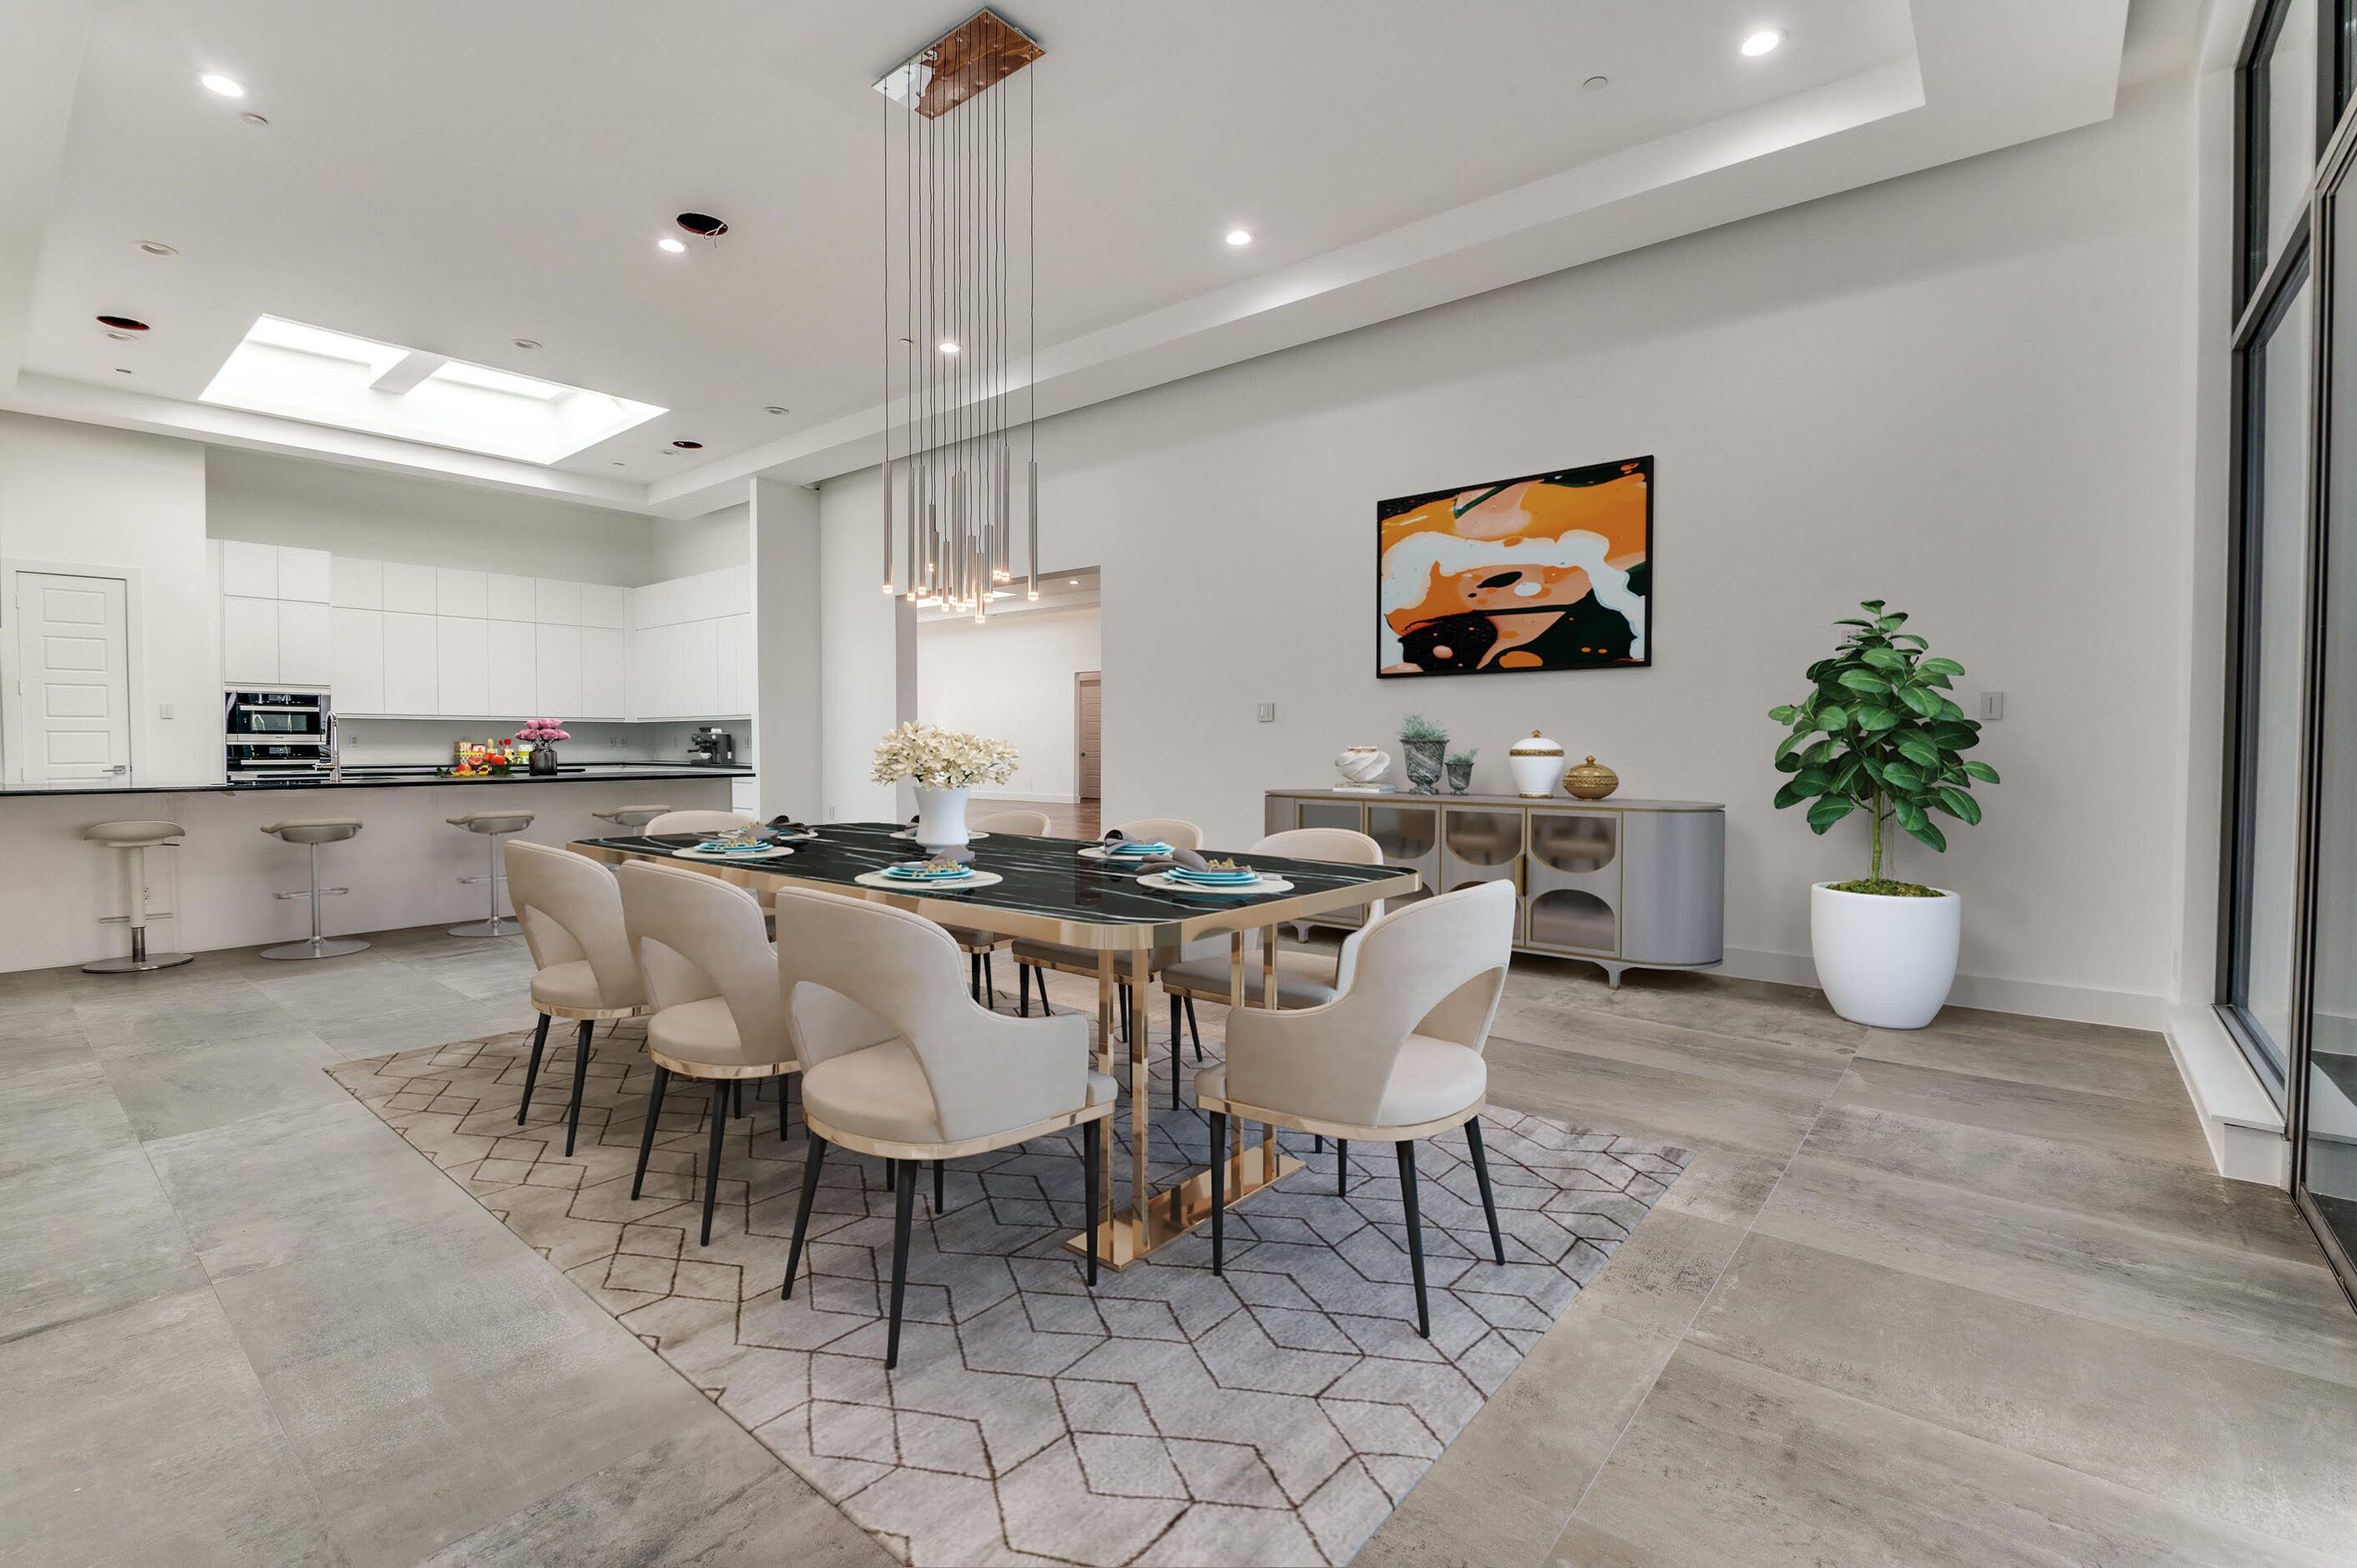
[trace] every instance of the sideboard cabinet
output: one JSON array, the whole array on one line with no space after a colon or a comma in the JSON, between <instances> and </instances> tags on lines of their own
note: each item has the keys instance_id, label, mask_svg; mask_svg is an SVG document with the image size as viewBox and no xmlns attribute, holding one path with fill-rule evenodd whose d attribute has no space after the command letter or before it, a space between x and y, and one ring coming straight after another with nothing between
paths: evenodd
<instances>
[{"instance_id":1,"label":"sideboard cabinet","mask_svg":"<svg viewBox=\"0 0 2357 1568\"><path fill-rule=\"evenodd\" d=\"M1601 966L1615 987L1627 968L1699 969L1722 961L1726 816L1719 803L1611 798L1599 801L1496 795L1358 794L1315 789L1267 791L1265 808L1266 832L1323 826L1361 832L1375 839L1388 863L1418 871L1426 896L1489 880L1511 881L1517 892L1516 950L1587 960ZM1351 914L1318 923L1355 924Z\"/></svg>"}]
</instances>

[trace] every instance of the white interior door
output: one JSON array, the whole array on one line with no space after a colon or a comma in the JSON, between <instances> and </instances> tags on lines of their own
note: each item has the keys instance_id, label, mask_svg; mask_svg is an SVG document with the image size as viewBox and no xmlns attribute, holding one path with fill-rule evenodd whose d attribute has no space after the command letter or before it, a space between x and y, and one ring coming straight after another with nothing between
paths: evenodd
<instances>
[{"instance_id":1,"label":"white interior door","mask_svg":"<svg viewBox=\"0 0 2357 1568\"><path fill-rule=\"evenodd\" d=\"M128 776L130 758L126 585L120 578L26 573L17 574L20 709L25 718L19 775L27 783L95 779Z\"/></svg>"}]
</instances>

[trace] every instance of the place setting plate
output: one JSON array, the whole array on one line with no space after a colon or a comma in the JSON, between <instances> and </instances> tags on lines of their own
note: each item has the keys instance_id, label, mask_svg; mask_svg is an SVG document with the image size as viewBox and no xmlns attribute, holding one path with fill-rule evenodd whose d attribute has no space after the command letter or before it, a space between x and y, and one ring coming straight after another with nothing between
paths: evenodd
<instances>
[{"instance_id":1,"label":"place setting plate","mask_svg":"<svg viewBox=\"0 0 2357 1568\"><path fill-rule=\"evenodd\" d=\"M853 880L860 886L915 893L942 893L968 891L999 884L1005 879L997 873L970 869L965 875L924 877L891 875L886 869L857 875Z\"/></svg>"},{"instance_id":2,"label":"place setting plate","mask_svg":"<svg viewBox=\"0 0 2357 1568\"><path fill-rule=\"evenodd\" d=\"M1248 880L1233 881L1206 881L1173 877L1166 872L1157 871L1138 875L1138 886L1156 890L1221 897L1258 896L1292 891L1294 885L1280 877L1260 875Z\"/></svg>"},{"instance_id":3,"label":"place setting plate","mask_svg":"<svg viewBox=\"0 0 2357 1568\"><path fill-rule=\"evenodd\" d=\"M790 856L796 852L790 843L765 843L748 848L710 848L698 844L673 849L671 853L677 857L718 864L760 864Z\"/></svg>"},{"instance_id":4,"label":"place setting plate","mask_svg":"<svg viewBox=\"0 0 2357 1568\"><path fill-rule=\"evenodd\" d=\"M1136 863L1169 855L1172 846L1158 842L1150 847L1132 848L1128 843L1118 846L1094 845L1084 847L1076 852L1080 858L1115 865Z\"/></svg>"}]
</instances>

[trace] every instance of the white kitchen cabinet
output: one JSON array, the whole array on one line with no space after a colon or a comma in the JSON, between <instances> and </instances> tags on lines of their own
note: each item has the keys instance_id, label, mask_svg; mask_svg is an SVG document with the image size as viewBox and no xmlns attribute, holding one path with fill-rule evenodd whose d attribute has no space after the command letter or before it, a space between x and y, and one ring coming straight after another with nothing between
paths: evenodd
<instances>
[{"instance_id":1,"label":"white kitchen cabinet","mask_svg":"<svg viewBox=\"0 0 2357 1568\"><path fill-rule=\"evenodd\" d=\"M488 574L481 572L463 569L436 568L436 611L438 616L465 618L481 618L486 616L488 606Z\"/></svg>"},{"instance_id":2,"label":"white kitchen cabinet","mask_svg":"<svg viewBox=\"0 0 2357 1568\"><path fill-rule=\"evenodd\" d=\"M242 597L270 599L278 597L276 546L226 540L221 542L221 591L226 595Z\"/></svg>"},{"instance_id":3,"label":"white kitchen cabinet","mask_svg":"<svg viewBox=\"0 0 2357 1568\"><path fill-rule=\"evenodd\" d=\"M280 681L278 605L267 597L224 596L221 603L221 668L224 685L251 687L274 685Z\"/></svg>"},{"instance_id":4,"label":"white kitchen cabinet","mask_svg":"<svg viewBox=\"0 0 2357 1568\"><path fill-rule=\"evenodd\" d=\"M623 719L630 713L627 674L626 633L620 629L586 627L581 629L579 715L586 719Z\"/></svg>"},{"instance_id":5,"label":"white kitchen cabinet","mask_svg":"<svg viewBox=\"0 0 2357 1568\"><path fill-rule=\"evenodd\" d=\"M534 581L531 578L511 574L487 573L487 614L491 619L531 622L536 619Z\"/></svg>"},{"instance_id":6,"label":"white kitchen cabinet","mask_svg":"<svg viewBox=\"0 0 2357 1568\"><path fill-rule=\"evenodd\" d=\"M622 629L627 624L628 590L619 586L600 584L582 584L580 587L580 622L586 628Z\"/></svg>"},{"instance_id":7,"label":"white kitchen cabinet","mask_svg":"<svg viewBox=\"0 0 2357 1568\"><path fill-rule=\"evenodd\" d=\"M387 713L383 613L371 608L335 607L329 610L330 673L329 683L337 713L345 716Z\"/></svg>"},{"instance_id":8,"label":"white kitchen cabinet","mask_svg":"<svg viewBox=\"0 0 2357 1568\"><path fill-rule=\"evenodd\" d=\"M372 610L383 610L383 563L338 555L331 558L329 603L335 607Z\"/></svg>"},{"instance_id":9,"label":"white kitchen cabinet","mask_svg":"<svg viewBox=\"0 0 2357 1568\"><path fill-rule=\"evenodd\" d=\"M281 546L277 551L277 597L283 601L295 601L328 605L331 598L331 557L328 551Z\"/></svg>"},{"instance_id":10,"label":"white kitchen cabinet","mask_svg":"<svg viewBox=\"0 0 2357 1568\"><path fill-rule=\"evenodd\" d=\"M535 647L536 628L527 622L506 620L486 621L485 713L503 718L527 718L544 711L538 701L539 669Z\"/></svg>"},{"instance_id":11,"label":"white kitchen cabinet","mask_svg":"<svg viewBox=\"0 0 2357 1568\"><path fill-rule=\"evenodd\" d=\"M582 714L583 683L581 668L582 631L577 626L543 625L535 628L539 666L538 705L533 712L561 720Z\"/></svg>"},{"instance_id":12,"label":"white kitchen cabinet","mask_svg":"<svg viewBox=\"0 0 2357 1568\"><path fill-rule=\"evenodd\" d=\"M447 715L483 715L489 713L488 671L488 621L476 617L436 616L436 640L437 713Z\"/></svg>"},{"instance_id":13,"label":"white kitchen cabinet","mask_svg":"<svg viewBox=\"0 0 2357 1568\"><path fill-rule=\"evenodd\" d=\"M669 626L641 628L630 633L629 671L630 714L633 719L664 718L674 715L676 628Z\"/></svg>"},{"instance_id":14,"label":"white kitchen cabinet","mask_svg":"<svg viewBox=\"0 0 2357 1568\"><path fill-rule=\"evenodd\" d=\"M382 607L386 611L431 615L436 613L436 569L432 567L389 562L383 564L382 572Z\"/></svg>"},{"instance_id":15,"label":"white kitchen cabinet","mask_svg":"<svg viewBox=\"0 0 2357 1568\"><path fill-rule=\"evenodd\" d=\"M543 624L577 626L581 620L581 583L540 578L535 584L536 619Z\"/></svg>"},{"instance_id":16,"label":"white kitchen cabinet","mask_svg":"<svg viewBox=\"0 0 2357 1568\"><path fill-rule=\"evenodd\" d=\"M437 669L436 620L433 615L387 610L382 617L383 712L393 714L427 715L439 712Z\"/></svg>"},{"instance_id":17,"label":"white kitchen cabinet","mask_svg":"<svg viewBox=\"0 0 2357 1568\"><path fill-rule=\"evenodd\" d=\"M328 604L281 600L276 605L278 659L278 681L290 686L328 685L332 672L330 611Z\"/></svg>"},{"instance_id":18,"label":"white kitchen cabinet","mask_svg":"<svg viewBox=\"0 0 2357 1568\"><path fill-rule=\"evenodd\" d=\"M737 714L749 712L753 682L749 665L750 636L749 615L732 615L715 620L716 672L712 693L714 714Z\"/></svg>"},{"instance_id":19,"label":"white kitchen cabinet","mask_svg":"<svg viewBox=\"0 0 2357 1568\"><path fill-rule=\"evenodd\" d=\"M684 702L678 711L687 716L708 717L719 711L717 649L719 621L713 619L685 621L677 629L683 634L682 653Z\"/></svg>"}]
</instances>

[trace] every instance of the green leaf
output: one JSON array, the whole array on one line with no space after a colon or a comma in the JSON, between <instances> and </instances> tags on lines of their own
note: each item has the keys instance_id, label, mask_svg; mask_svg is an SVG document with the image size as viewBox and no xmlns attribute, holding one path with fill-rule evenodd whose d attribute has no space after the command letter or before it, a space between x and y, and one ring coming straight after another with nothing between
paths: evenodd
<instances>
[{"instance_id":1,"label":"green leaf","mask_svg":"<svg viewBox=\"0 0 2357 1568\"><path fill-rule=\"evenodd\" d=\"M1819 800L1812 805L1807 814L1808 824L1815 832L1822 834L1849 813L1854 808L1851 802L1837 796Z\"/></svg>"},{"instance_id":2,"label":"green leaf","mask_svg":"<svg viewBox=\"0 0 2357 1568\"><path fill-rule=\"evenodd\" d=\"M1885 679L1864 670L1852 669L1842 672L1838 678L1840 685L1855 691L1871 693L1889 693L1891 684Z\"/></svg>"},{"instance_id":3,"label":"green leaf","mask_svg":"<svg viewBox=\"0 0 2357 1568\"><path fill-rule=\"evenodd\" d=\"M1768 712L1772 722L1788 725L1795 722L1802 710L1793 704L1781 704Z\"/></svg>"},{"instance_id":4,"label":"green leaf","mask_svg":"<svg viewBox=\"0 0 2357 1568\"><path fill-rule=\"evenodd\" d=\"M1970 794L1960 789L1943 786L1937 790L1939 803L1947 812L1971 825L1977 825L1982 819L1981 808Z\"/></svg>"},{"instance_id":5,"label":"green leaf","mask_svg":"<svg viewBox=\"0 0 2357 1568\"><path fill-rule=\"evenodd\" d=\"M1943 832L1936 825L1926 820L1919 825L1913 826L1902 825L1910 835L1935 851L1943 853L1947 847L1947 842Z\"/></svg>"},{"instance_id":6,"label":"green leaf","mask_svg":"<svg viewBox=\"0 0 2357 1568\"><path fill-rule=\"evenodd\" d=\"M1773 799L1773 804L1776 809L1784 809L1813 797L1815 791L1801 789L1797 778L1786 782L1777 792Z\"/></svg>"},{"instance_id":7,"label":"green leaf","mask_svg":"<svg viewBox=\"0 0 2357 1568\"><path fill-rule=\"evenodd\" d=\"M1909 618L1905 612L1894 612L1878 617L1875 629L1887 633L1894 631L1905 623Z\"/></svg>"},{"instance_id":8,"label":"green leaf","mask_svg":"<svg viewBox=\"0 0 2357 1568\"><path fill-rule=\"evenodd\" d=\"M1932 657L1922 660L1921 668L1927 672L1953 677L1964 674L1966 670L1960 663L1943 657Z\"/></svg>"},{"instance_id":9,"label":"green leaf","mask_svg":"<svg viewBox=\"0 0 2357 1568\"><path fill-rule=\"evenodd\" d=\"M1914 686L1898 688L1897 694L1904 703L1917 714L1930 719L1939 714L1941 699L1934 693Z\"/></svg>"},{"instance_id":10,"label":"green leaf","mask_svg":"<svg viewBox=\"0 0 2357 1568\"><path fill-rule=\"evenodd\" d=\"M1870 734L1886 731L1898 725L1901 721L1900 715L1885 708L1878 707L1861 707L1855 715L1857 724Z\"/></svg>"},{"instance_id":11,"label":"green leaf","mask_svg":"<svg viewBox=\"0 0 2357 1568\"><path fill-rule=\"evenodd\" d=\"M1901 825L1911 832L1927 823L1928 818L1922 807L1911 800L1900 799L1893 801L1894 811Z\"/></svg>"},{"instance_id":12,"label":"green leaf","mask_svg":"<svg viewBox=\"0 0 2357 1568\"><path fill-rule=\"evenodd\" d=\"M1847 626L1872 629L1873 623L1865 619L1850 618L1838 619L1832 624L1838 626Z\"/></svg>"},{"instance_id":13,"label":"green leaf","mask_svg":"<svg viewBox=\"0 0 2357 1568\"><path fill-rule=\"evenodd\" d=\"M1993 784L2001 782L1997 771L1986 763L1975 760L1963 760L1960 764L1963 772L1975 779Z\"/></svg>"},{"instance_id":14,"label":"green leaf","mask_svg":"<svg viewBox=\"0 0 2357 1568\"><path fill-rule=\"evenodd\" d=\"M1805 768L1790 781L1792 786L1809 795L1818 795L1825 793L1830 789L1831 781L1830 776L1822 768Z\"/></svg>"},{"instance_id":15,"label":"green leaf","mask_svg":"<svg viewBox=\"0 0 2357 1568\"><path fill-rule=\"evenodd\" d=\"M1817 727L1829 732L1837 732L1847 725L1850 716L1848 711L1837 703L1820 703L1815 709Z\"/></svg>"},{"instance_id":16,"label":"green leaf","mask_svg":"<svg viewBox=\"0 0 2357 1568\"><path fill-rule=\"evenodd\" d=\"M1898 736L1894 743L1900 754L1920 767L1928 769L1937 769L1943 767L1943 760L1939 748L1920 735L1910 732Z\"/></svg>"},{"instance_id":17,"label":"green leaf","mask_svg":"<svg viewBox=\"0 0 2357 1568\"><path fill-rule=\"evenodd\" d=\"M1900 633L1891 636L1889 640L1895 643L1903 643L1910 645L1919 650L1928 650L1928 642L1922 638L1914 634Z\"/></svg>"},{"instance_id":18,"label":"green leaf","mask_svg":"<svg viewBox=\"0 0 2357 1568\"><path fill-rule=\"evenodd\" d=\"M1905 656L1887 648L1876 647L1865 650L1861 655L1864 661L1878 669L1904 671L1910 667Z\"/></svg>"},{"instance_id":19,"label":"green leaf","mask_svg":"<svg viewBox=\"0 0 2357 1568\"><path fill-rule=\"evenodd\" d=\"M1779 773L1796 774L1806 765L1798 754L1780 750L1773 759L1773 766Z\"/></svg>"},{"instance_id":20,"label":"green leaf","mask_svg":"<svg viewBox=\"0 0 2357 1568\"><path fill-rule=\"evenodd\" d=\"M1880 600L1860 601L1860 607L1872 614L1878 615L1883 611L1886 601Z\"/></svg>"},{"instance_id":21,"label":"green leaf","mask_svg":"<svg viewBox=\"0 0 2357 1568\"><path fill-rule=\"evenodd\" d=\"M1926 782L1924 776L1906 762L1893 761L1884 765L1883 777L1886 783L1897 789L1914 790L1922 789Z\"/></svg>"}]
</instances>

